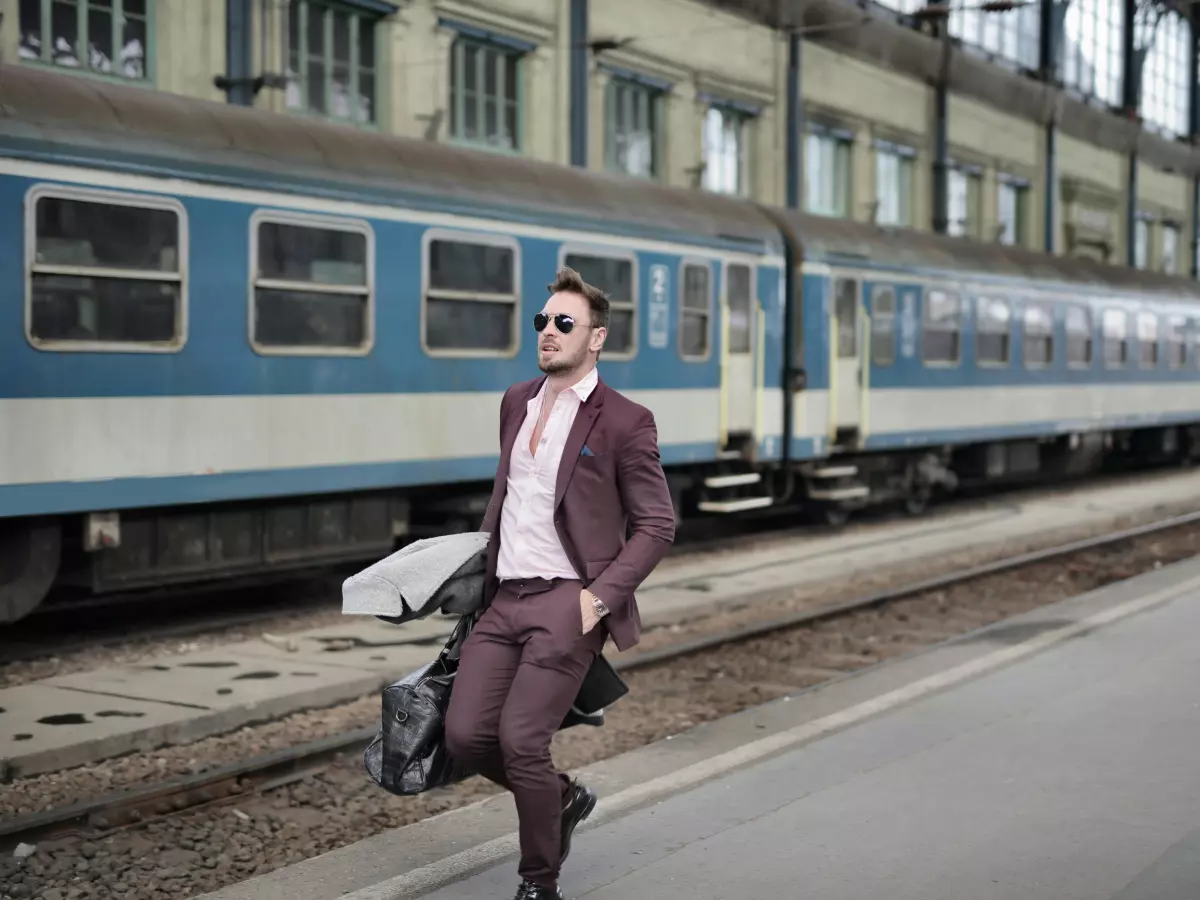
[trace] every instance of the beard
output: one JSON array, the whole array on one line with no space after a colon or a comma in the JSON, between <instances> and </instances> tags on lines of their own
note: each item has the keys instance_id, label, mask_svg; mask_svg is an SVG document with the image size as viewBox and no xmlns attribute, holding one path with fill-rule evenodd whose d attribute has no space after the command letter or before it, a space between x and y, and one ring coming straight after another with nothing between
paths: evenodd
<instances>
[{"instance_id":1,"label":"beard","mask_svg":"<svg viewBox=\"0 0 1200 900\"><path fill-rule=\"evenodd\" d=\"M573 355L569 356L561 350L546 357L539 348L538 365L540 370L547 374L551 374L568 371L579 366L585 358L587 350L586 346L581 348Z\"/></svg>"}]
</instances>

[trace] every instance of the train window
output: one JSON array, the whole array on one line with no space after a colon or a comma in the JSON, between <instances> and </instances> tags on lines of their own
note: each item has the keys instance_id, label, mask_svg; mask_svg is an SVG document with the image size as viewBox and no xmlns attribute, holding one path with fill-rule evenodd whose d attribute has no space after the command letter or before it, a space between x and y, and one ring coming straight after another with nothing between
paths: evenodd
<instances>
[{"instance_id":1,"label":"train window","mask_svg":"<svg viewBox=\"0 0 1200 900\"><path fill-rule=\"evenodd\" d=\"M30 342L41 349L102 351L175 350L182 346L186 330L186 222L182 208L173 201L123 197L88 191L37 190L30 196L27 244L28 263L27 334Z\"/></svg>"},{"instance_id":2,"label":"train window","mask_svg":"<svg viewBox=\"0 0 1200 900\"><path fill-rule=\"evenodd\" d=\"M892 287L876 286L873 291L872 298L871 336L871 360L878 366L892 365L895 358L895 293Z\"/></svg>"},{"instance_id":3,"label":"train window","mask_svg":"<svg viewBox=\"0 0 1200 900\"><path fill-rule=\"evenodd\" d=\"M847 359L855 358L857 354L857 330L858 284L857 280L849 279L840 279L836 282L835 295L835 311L837 326L838 358Z\"/></svg>"},{"instance_id":4,"label":"train window","mask_svg":"<svg viewBox=\"0 0 1200 900\"><path fill-rule=\"evenodd\" d=\"M1138 313L1137 318L1137 335L1139 343L1139 365L1144 368L1153 368L1157 367L1159 355L1157 332L1157 317L1151 313Z\"/></svg>"},{"instance_id":5,"label":"train window","mask_svg":"<svg viewBox=\"0 0 1200 900\"><path fill-rule=\"evenodd\" d=\"M679 352L684 359L699 360L707 358L710 350L712 306L711 275L709 265L688 263L683 267Z\"/></svg>"},{"instance_id":6,"label":"train window","mask_svg":"<svg viewBox=\"0 0 1200 900\"><path fill-rule=\"evenodd\" d=\"M960 358L962 308L961 299L958 294L940 290L928 290L925 295L922 352L924 362L938 364L957 363Z\"/></svg>"},{"instance_id":7,"label":"train window","mask_svg":"<svg viewBox=\"0 0 1200 900\"><path fill-rule=\"evenodd\" d=\"M1103 341L1105 365L1111 367L1124 367L1128 361L1128 332L1127 315L1123 310L1109 309L1104 311L1102 318Z\"/></svg>"},{"instance_id":8,"label":"train window","mask_svg":"<svg viewBox=\"0 0 1200 900\"><path fill-rule=\"evenodd\" d=\"M574 252L565 256L564 264L580 273L584 281L598 287L609 295L610 309L608 331L602 352L605 356L632 357L636 352L636 286L633 257L614 257Z\"/></svg>"},{"instance_id":9,"label":"train window","mask_svg":"<svg viewBox=\"0 0 1200 900\"><path fill-rule=\"evenodd\" d=\"M1053 335L1053 319L1051 313L1043 306L1032 304L1026 307L1024 314L1024 359L1026 367L1040 367L1052 365L1054 356Z\"/></svg>"},{"instance_id":10,"label":"train window","mask_svg":"<svg viewBox=\"0 0 1200 900\"><path fill-rule=\"evenodd\" d=\"M1193 319L1191 323L1192 329L1191 335L1193 364L1195 368L1200 369L1200 319Z\"/></svg>"},{"instance_id":11,"label":"train window","mask_svg":"<svg viewBox=\"0 0 1200 900\"><path fill-rule=\"evenodd\" d=\"M254 251L253 306L251 321L251 344L261 353L367 353L371 344L372 246L370 230L363 225L270 214L256 214L252 222Z\"/></svg>"},{"instance_id":12,"label":"train window","mask_svg":"<svg viewBox=\"0 0 1200 900\"><path fill-rule=\"evenodd\" d=\"M730 264L727 271L727 303L729 314L729 352L742 354L751 352L751 306L752 300L751 271L748 266Z\"/></svg>"},{"instance_id":13,"label":"train window","mask_svg":"<svg viewBox=\"0 0 1200 900\"><path fill-rule=\"evenodd\" d=\"M512 239L496 236L466 236L456 232L444 234L429 232L426 239L422 339L426 352L458 355L509 354L517 347L519 303L518 246Z\"/></svg>"},{"instance_id":14,"label":"train window","mask_svg":"<svg viewBox=\"0 0 1200 900\"><path fill-rule=\"evenodd\" d=\"M1187 346L1186 319L1182 316L1169 316L1166 323L1167 363L1170 369L1180 369L1186 365L1187 357Z\"/></svg>"},{"instance_id":15,"label":"train window","mask_svg":"<svg viewBox=\"0 0 1200 900\"><path fill-rule=\"evenodd\" d=\"M1082 307L1070 306L1066 309L1065 321L1067 362L1069 366L1084 367L1091 365L1093 350L1092 319L1090 310Z\"/></svg>"},{"instance_id":16,"label":"train window","mask_svg":"<svg viewBox=\"0 0 1200 900\"><path fill-rule=\"evenodd\" d=\"M976 351L978 364L982 366L999 366L1006 365L1010 362L1011 318L1010 304L1005 299L979 297L977 301Z\"/></svg>"}]
</instances>

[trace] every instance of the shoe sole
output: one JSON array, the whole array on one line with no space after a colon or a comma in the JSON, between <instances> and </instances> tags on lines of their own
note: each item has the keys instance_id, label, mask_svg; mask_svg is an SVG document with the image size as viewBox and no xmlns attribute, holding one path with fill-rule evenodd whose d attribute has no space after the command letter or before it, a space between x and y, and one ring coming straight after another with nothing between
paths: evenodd
<instances>
[{"instance_id":1,"label":"shoe sole","mask_svg":"<svg viewBox=\"0 0 1200 900\"><path fill-rule=\"evenodd\" d=\"M571 843L575 828L589 817L596 807L598 800L598 796L592 794L567 836L564 849L560 859L560 867L562 866L569 854L571 849Z\"/></svg>"}]
</instances>

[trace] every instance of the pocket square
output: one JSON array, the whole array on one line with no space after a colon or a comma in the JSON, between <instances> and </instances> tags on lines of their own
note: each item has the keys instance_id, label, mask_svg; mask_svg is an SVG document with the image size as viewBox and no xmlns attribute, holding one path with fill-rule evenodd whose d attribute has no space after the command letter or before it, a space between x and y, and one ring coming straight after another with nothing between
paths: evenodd
<instances>
[{"instance_id":1,"label":"pocket square","mask_svg":"<svg viewBox=\"0 0 1200 900\"><path fill-rule=\"evenodd\" d=\"M580 456L593 456L595 455L588 446L584 445L581 451Z\"/></svg>"}]
</instances>

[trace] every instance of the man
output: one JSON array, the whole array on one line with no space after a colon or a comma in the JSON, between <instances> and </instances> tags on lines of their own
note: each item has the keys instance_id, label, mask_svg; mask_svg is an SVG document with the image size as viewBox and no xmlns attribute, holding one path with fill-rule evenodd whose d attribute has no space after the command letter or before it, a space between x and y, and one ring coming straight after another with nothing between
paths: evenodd
<instances>
[{"instance_id":1,"label":"man","mask_svg":"<svg viewBox=\"0 0 1200 900\"><path fill-rule=\"evenodd\" d=\"M592 812L598 798L590 789L554 771L549 743L570 709L584 676L609 635L620 651L638 643L641 625L633 592L661 560L674 538L674 511L658 453L656 426L651 413L600 382L595 365L607 333L609 305L606 295L566 267L549 287L551 295L534 319L541 376L508 388L500 405L500 462L483 528L490 536L483 613L463 647L446 721L447 748L457 760L513 792L518 813L521 854L517 900L561 900L558 878L575 827Z\"/></svg>"}]
</instances>

